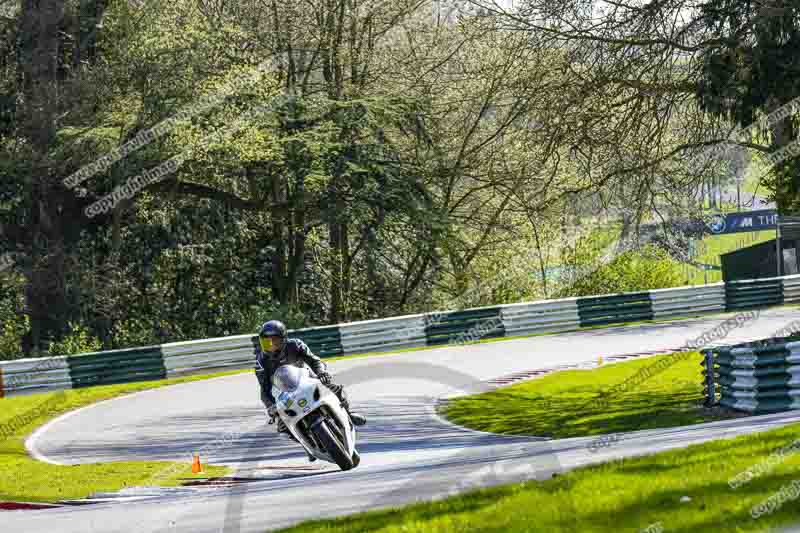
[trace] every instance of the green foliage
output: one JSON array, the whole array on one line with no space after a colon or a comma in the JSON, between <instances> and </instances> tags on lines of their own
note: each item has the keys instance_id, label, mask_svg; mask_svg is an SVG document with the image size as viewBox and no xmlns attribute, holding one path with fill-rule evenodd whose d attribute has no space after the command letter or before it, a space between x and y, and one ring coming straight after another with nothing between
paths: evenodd
<instances>
[{"instance_id":1,"label":"green foliage","mask_svg":"<svg viewBox=\"0 0 800 533\"><path fill-rule=\"evenodd\" d=\"M102 347L102 343L98 338L93 336L86 327L80 324L70 323L70 332L60 340L50 343L49 348L49 353L54 356L73 355L83 353L99 351Z\"/></svg>"},{"instance_id":2,"label":"green foliage","mask_svg":"<svg viewBox=\"0 0 800 533\"><path fill-rule=\"evenodd\" d=\"M9 313L7 309L1 309L0 314L4 316L0 323L0 360L10 360L24 357L21 348L21 340L24 334L29 330L30 320L26 315L15 313Z\"/></svg>"},{"instance_id":3,"label":"green foliage","mask_svg":"<svg viewBox=\"0 0 800 533\"><path fill-rule=\"evenodd\" d=\"M781 2L778 6L733 0L709 0L701 5L702 23L710 38L717 39L721 45L706 48L702 53L701 76L696 86L696 96L700 108L714 116L723 118L740 127L755 126L752 139L743 139L747 142L761 141L766 152L776 151L794 141L797 119L791 117L796 111L791 111L786 118L775 121L771 125L759 119L800 96L800 84L797 73L800 68L800 57L797 53L800 42L800 5L796 2ZM771 168L771 175L761 182L774 197L780 211L784 213L796 213L800 208L800 190L797 179L800 162L795 156Z\"/></svg>"},{"instance_id":4,"label":"green foliage","mask_svg":"<svg viewBox=\"0 0 800 533\"><path fill-rule=\"evenodd\" d=\"M617 236L613 229L599 230L569 254L562 269L558 257L568 220L591 220L605 201L590 198L598 162L574 156L589 146L607 160L636 165L635 148L625 146L626 136L651 140L636 123L611 119L617 105L570 79L570 57L562 52L537 50L520 32L499 31L488 19L466 18L459 25L435 26L416 0L333 5L278 2L267 19L256 1L220 6L213 16L190 1L178 0L139 7L131 2L88 2L89 17L70 15L48 45L67 53L57 79L28 80L12 68L0 69L0 107L25 103L20 109L0 109L13 122L0 130L0 229L0 249L20 249L30 262L21 269L29 286L24 307L35 323L3 310L5 353L33 352L54 339L52 350L66 353L94 348L110 349L247 333L269 318L281 318L294 328L467 306L488 305L557 296L560 280L550 274L594 263ZM183 163L177 171L116 205L113 212L87 220L85 206L179 153ZM158 125L158 135L69 191L60 186L62 179ZM622 262L594 276L594 291L657 285L638 264ZM34 43L0 34L0 61L11 67L26 55L16 48ZM25 110L47 107L49 94L59 94L57 119L24 126ZM610 116L600 131L587 131L585 110ZM607 192L627 200L637 187L609 183ZM95 15L103 20L89 40L82 32ZM49 225L64 232L37 234Z\"/></svg>"},{"instance_id":5,"label":"green foliage","mask_svg":"<svg viewBox=\"0 0 800 533\"><path fill-rule=\"evenodd\" d=\"M684 283L680 264L672 258L663 250L652 245L647 245L641 249L624 252L608 263L593 269L591 264L584 264L583 272L587 272L562 291L562 296L582 296L641 291L680 286Z\"/></svg>"},{"instance_id":6,"label":"green foliage","mask_svg":"<svg viewBox=\"0 0 800 533\"><path fill-rule=\"evenodd\" d=\"M152 326L143 319L139 317L133 316L133 317L115 322L112 328L111 336L113 340L114 345L118 347L130 347L145 346L159 344L159 340L154 334Z\"/></svg>"},{"instance_id":7,"label":"green foliage","mask_svg":"<svg viewBox=\"0 0 800 533\"><path fill-rule=\"evenodd\" d=\"M23 284L22 277L12 271L0 272L0 360L10 360L24 357L22 349L22 338L28 332L30 323L29 318L19 311L23 306L23 296L22 292Z\"/></svg>"},{"instance_id":8,"label":"green foliage","mask_svg":"<svg viewBox=\"0 0 800 533\"><path fill-rule=\"evenodd\" d=\"M30 320L27 316L16 312L14 308L10 306L11 302L3 299L0 303L0 360L10 360L24 357L21 348L21 340L23 336L29 329Z\"/></svg>"}]
</instances>

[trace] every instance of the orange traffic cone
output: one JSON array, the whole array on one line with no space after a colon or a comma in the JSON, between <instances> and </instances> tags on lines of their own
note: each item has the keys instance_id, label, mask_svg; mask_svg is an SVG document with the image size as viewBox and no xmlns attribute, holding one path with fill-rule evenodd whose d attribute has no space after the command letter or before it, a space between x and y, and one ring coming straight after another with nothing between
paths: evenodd
<instances>
[{"instance_id":1,"label":"orange traffic cone","mask_svg":"<svg viewBox=\"0 0 800 533\"><path fill-rule=\"evenodd\" d=\"M194 454L194 457L192 465L192 473L197 474L197 473L201 473L203 472L202 467L200 460L199 454Z\"/></svg>"}]
</instances>

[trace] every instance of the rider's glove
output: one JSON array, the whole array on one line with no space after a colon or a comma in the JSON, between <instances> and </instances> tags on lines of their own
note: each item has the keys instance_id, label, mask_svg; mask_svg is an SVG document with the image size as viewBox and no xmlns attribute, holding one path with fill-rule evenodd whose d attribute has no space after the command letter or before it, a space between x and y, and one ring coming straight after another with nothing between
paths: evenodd
<instances>
[{"instance_id":1,"label":"rider's glove","mask_svg":"<svg viewBox=\"0 0 800 533\"><path fill-rule=\"evenodd\" d=\"M330 385L332 382L332 377L329 373L325 372L321 372L318 376L318 378L322 383L326 385Z\"/></svg>"}]
</instances>

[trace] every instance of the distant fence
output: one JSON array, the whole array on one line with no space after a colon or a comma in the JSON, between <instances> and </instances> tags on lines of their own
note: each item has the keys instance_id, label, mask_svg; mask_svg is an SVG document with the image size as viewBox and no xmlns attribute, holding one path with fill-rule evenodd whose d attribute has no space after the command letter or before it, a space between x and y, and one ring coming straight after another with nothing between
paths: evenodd
<instances>
[{"instance_id":1,"label":"distant fence","mask_svg":"<svg viewBox=\"0 0 800 533\"><path fill-rule=\"evenodd\" d=\"M800 274L768 279L739 281L629 293L549 300L411 315L289 331L291 336L302 338L322 358L471 342L479 340L575 330L582 328L779 305L800 301ZM253 367L256 339L253 334L50 358L20 360L0 363L0 397L49 391L137 381L153 380L202 372Z\"/></svg>"}]
</instances>

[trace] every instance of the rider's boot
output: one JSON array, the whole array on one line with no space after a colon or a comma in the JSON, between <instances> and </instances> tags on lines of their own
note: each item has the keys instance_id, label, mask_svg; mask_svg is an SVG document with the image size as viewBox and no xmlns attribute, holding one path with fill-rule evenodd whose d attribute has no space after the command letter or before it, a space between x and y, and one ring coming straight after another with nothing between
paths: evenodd
<instances>
[{"instance_id":1,"label":"rider's boot","mask_svg":"<svg viewBox=\"0 0 800 533\"><path fill-rule=\"evenodd\" d=\"M353 425L356 426L362 426L366 424L367 422L367 418L362 415L348 411L348 413L350 416Z\"/></svg>"},{"instance_id":2,"label":"rider's boot","mask_svg":"<svg viewBox=\"0 0 800 533\"><path fill-rule=\"evenodd\" d=\"M350 417L351 421L354 426L362 426L366 424L367 420L364 416L357 413L351 412L349 402L346 397L342 400L341 404Z\"/></svg>"},{"instance_id":3,"label":"rider's boot","mask_svg":"<svg viewBox=\"0 0 800 533\"><path fill-rule=\"evenodd\" d=\"M366 424L367 420L363 415L351 412L350 407L349 400L343 386L338 384L330 383L328 387L339 399L342 407L343 407L350 417L351 421L354 426L362 426Z\"/></svg>"}]
</instances>

